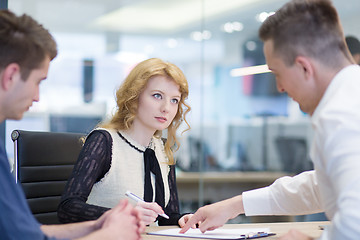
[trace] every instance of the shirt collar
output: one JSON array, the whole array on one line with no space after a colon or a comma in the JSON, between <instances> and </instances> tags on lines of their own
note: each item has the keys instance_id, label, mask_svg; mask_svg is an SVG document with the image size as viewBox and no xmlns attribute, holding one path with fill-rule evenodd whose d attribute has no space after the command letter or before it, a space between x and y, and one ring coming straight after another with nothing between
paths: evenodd
<instances>
[{"instance_id":1,"label":"shirt collar","mask_svg":"<svg viewBox=\"0 0 360 240\"><path fill-rule=\"evenodd\" d=\"M314 125L317 122L322 110L332 98L332 97L336 92L339 87L339 86L344 79L348 78L349 74L351 75L354 70L359 68L359 66L354 64L355 65L350 65L340 70L331 81L319 103L311 117L311 121Z\"/></svg>"}]
</instances>

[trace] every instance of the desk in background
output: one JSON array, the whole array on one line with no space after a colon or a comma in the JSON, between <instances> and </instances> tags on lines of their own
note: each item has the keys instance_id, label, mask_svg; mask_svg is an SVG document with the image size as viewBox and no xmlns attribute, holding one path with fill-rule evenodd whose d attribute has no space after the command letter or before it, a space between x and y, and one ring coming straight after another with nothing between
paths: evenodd
<instances>
[{"instance_id":1,"label":"desk in background","mask_svg":"<svg viewBox=\"0 0 360 240\"><path fill-rule=\"evenodd\" d=\"M284 176L289 175L289 174L282 172L257 172L204 172L200 173L196 172L181 172L177 173L177 185L179 197L182 208L182 212L192 212L198 208L199 196L199 184L201 180L203 184L203 195L204 204L214 203L240 194L245 191L267 186L273 183L277 179ZM255 217L246 217L242 216L242 218L247 218L246 222L269 222L292 221L292 217L275 216ZM242 219L234 219L233 223L239 223L244 222ZM190 203L193 203L191 208L189 207Z\"/></svg>"},{"instance_id":2,"label":"desk in background","mask_svg":"<svg viewBox=\"0 0 360 240\"><path fill-rule=\"evenodd\" d=\"M260 239L268 240L272 240L277 239L281 236L286 233L291 229L296 229L314 238L319 238L323 230L318 229L321 224L321 226L330 224L330 222L327 221L323 222L303 222L281 223L274 223L240 224L226 224L223 228L270 228L270 231L276 233L276 235ZM175 237L163 236L147 235L145 232L142 236L144 240L158 240L165 239L169 240L173 239L174 240L182 239L187 240L195 238L187 238ZM176 227L174 226L161 226L159 227L147 227L146 232L150 232L162 230ZM195 239L200 239L199 237Z\"/></svg>"}]
</instances>

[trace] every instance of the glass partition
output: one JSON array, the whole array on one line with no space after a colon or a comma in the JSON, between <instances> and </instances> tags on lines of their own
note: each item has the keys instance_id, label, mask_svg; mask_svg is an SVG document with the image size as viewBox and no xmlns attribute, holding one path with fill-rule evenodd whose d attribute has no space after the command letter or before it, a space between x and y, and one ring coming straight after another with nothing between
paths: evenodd
<instances>
[{"instance_id":1,"label":"glass partition","mask_svg":"<svg viewBox=\"0 0 360 240\"><path fill-rule=\"evenodd\" d=\"M9 135L15 129L55 131L89 132L98 122L110 116L115 107L114 95L117 88L134 65L147 58L158 57L178 65L184 72L188 79L190 90L188 102L193 110L187 116L192 129L180 135L181 146L177 153L178 185L183 212L192 211L203 205L239 194L245 190L270 184L277 177L287 174L293 174L312 168L307 152L311 143L312 132L308 116L300 111L298 105L285 94L278 94L274 77L266 69L261 43L256 34L263 20L287 1L283 0L138 0L104 0L100 1L90 0L8 0L8 8L18 14L25 13L31 15L51 31L58 44L59 54L50 66L48 78L41 86L40 102L35 103L22 121L6 121L6 147L9 157L13 157L13 147ZM360 20L356 10L360 8L360 1L351 0L351 4L342 4L340 0L334 0L334 4L338 8L346 35L360 36L360 30L357 24ZM233 221L243 222L256 220L243 217Z\"/></svg>"}]
</instances>

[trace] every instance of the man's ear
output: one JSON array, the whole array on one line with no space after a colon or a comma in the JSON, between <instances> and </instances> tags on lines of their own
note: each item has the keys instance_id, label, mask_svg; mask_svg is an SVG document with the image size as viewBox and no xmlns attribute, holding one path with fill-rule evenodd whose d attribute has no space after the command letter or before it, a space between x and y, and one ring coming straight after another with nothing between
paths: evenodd
<instances>
[{"instance_id":1,"label":"man's ear","mask_svg":"<svg viewBox=\"0 0 360 240\"><path fill-rule=\"evenodd\" d=\"M313 77L314 71L312 63L308 58L301 56L297 56L295 60L295 64L299 67L300 67L300 69L303 73L306 80L311 79Z\"/></svg>"},{"instance_id":2,"label":"man's ear","mask_svg":"<svg viewBox=\"0 0 360 240\"><path fill-rule=\"evenodd\" d=\"M16 79L17 78L19 78L20 70L20 66L16 63L11 63L4 69L2 74L1 77L1 86L4 90L8 90L12 85Z\"/></svg>"}]
</instances>

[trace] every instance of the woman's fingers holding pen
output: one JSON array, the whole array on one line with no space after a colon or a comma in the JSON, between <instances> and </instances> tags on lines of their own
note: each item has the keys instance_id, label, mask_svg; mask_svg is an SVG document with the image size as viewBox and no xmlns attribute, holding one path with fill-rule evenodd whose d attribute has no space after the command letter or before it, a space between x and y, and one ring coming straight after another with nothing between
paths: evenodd
<instances>
[{"instance_id":1,"label":"woman's fingers holding pen","mask_svg":"<svg viewBox=\"0 0 360 240\"><path fill-rule=\"evenodd\" d=\"M155 213L151 210L145 209L138 206L134 207L142 213L141 223L142 221L144 225L148 225L155 221L157 217L157 214Z\"/></svg>"},{"instance_id":2,"label":"woman's fingers holding pen","mask_svg":"<svg viewBox=\"0 0 360 240\"><path fill-rule=\"evenodd\" d=\"M138 201L137 206L139 206L145 209L153 211L156 215L157 218L157 215L162 214L164 213L163 209L155 202L139 202Z\"/></svg>"},{"instance_id":3,"label":"woman's fingers holding pen","mask_svg":"<svg viewBox=\"0 0 360 240\"><path fill-rule=\"evenodd\" d=\"M144 225L148 225L151 223L155 221L159 214L163 214L164 212L160 206L156 203L154 202L148 203L150 202L138 202L135 208L142 212L142 221L146 224Z\"/></svg>"}]
</instances>

